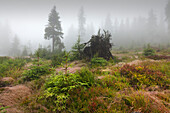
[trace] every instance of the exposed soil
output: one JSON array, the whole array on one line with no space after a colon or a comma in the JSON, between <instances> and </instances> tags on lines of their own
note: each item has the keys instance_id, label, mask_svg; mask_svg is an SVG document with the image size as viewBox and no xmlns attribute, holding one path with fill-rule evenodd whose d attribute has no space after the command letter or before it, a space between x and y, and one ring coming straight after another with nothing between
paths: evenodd
<instances>
[{"instance_id":1,"label":"exposed soil","mask_svg":"<svg viewBox=\"0 0 170 113\"><path fill-rule=\"evenodd\" d=\"M80 71L82 67L85 67L86 65L87 64L80 62L76 61L71 63L72 66L70 67L68 67L68 72L71 73L75 73L76 71ZM61 67L56 69L56 73L63 72L65 72L65 68Z\"/></svg>"},{"instance_id":2,"label":"exposed soil","mask_svg":"<svg viewBox=\"0 0 170 113\"><path fill-rule=\"evenodd\" d=\"M9 106L7 107L10 107L6 109L7 113L23 113L23 111L19 109L17 105L21 103L23 99L31 94L31 90L27 87L23 85L15 85L17 86L9 87L4 87L4 89L0 94L0 108L3 107Z\"/></svg>"}]
</instances>

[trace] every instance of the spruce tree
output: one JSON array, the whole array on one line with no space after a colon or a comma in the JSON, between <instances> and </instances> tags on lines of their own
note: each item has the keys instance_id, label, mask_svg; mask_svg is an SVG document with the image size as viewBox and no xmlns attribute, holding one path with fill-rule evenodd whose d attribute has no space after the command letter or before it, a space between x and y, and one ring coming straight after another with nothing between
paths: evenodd
<instances>
[{"instance_id":1,"label":"spruce tree","mask_svg":"<svg viewBox=\"0 0 170 113\"><path fill-rule=\"evenodd\" d=\"M79 36L76 43L75 44L72 48L72 51L71 51L73 55L75 61L76 60L81 60L82 58L83 52L84 44L80 44L80 36Z\"/></svg>"},{"instance_id":2,"label":"spruce tree","mask_svg":"<svg viewBox=\"0 0 170 113\"><path fill-rule=\"evenodd\" d=\"M15 35L12 45L11 49L10 50L10 55L15 56L19 56L20 52L20 48L19 47L20 43L18 37Z\"/></svg>"},{"instance_id":3,"label":"spruce tree","mask_svg":"<svg viewBox=\"0 0 170 113\"><path fill-rule=\"evenodd\" d=\"M64 47L63 43L61 42L61 38L64 38L62 37L63 35L61 25L61 21L59 21L60 17L59 18L59 14L60 13L56 12L56 6L54 6L49 15L49 17L48 22L49 22L46 28L45 29L45 34L44 38L49 40L52 39L52 52L54 52L55 47L59 50L61 51Z\"/></svg>"},{"instance_id":4,"label":"spruce tree","mask_svg":"<svg viewBox=\"0 0 170 113\"><path fill-rule=\"evenodd\" d=\"M165 9L166 19L168 23L169 32L170 34L170 0L169 0L167 5Z\"/></svg>"},{"instance_id":5,"label":"spruce tree","mask_svg":"<svg viewBox=\"0 0 170 113\"><path fill-rule=\"evenodd\" d=\"M84 37L85 35L85 29L86 19L84 15L84 9L82 6L81 8L78 15L78 34L80 37Z\"/></svg>"}]
</instances>

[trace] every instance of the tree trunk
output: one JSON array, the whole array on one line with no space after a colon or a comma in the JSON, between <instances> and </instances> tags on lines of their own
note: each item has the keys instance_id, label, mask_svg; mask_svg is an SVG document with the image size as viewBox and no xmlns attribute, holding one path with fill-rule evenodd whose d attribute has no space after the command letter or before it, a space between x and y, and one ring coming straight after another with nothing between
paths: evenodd
<instances>
[{"instance_id":1,"label":"tree trunk","mask_svg":"<svg viewBox=\"0 0 170 113\"><path fill-rule=\"evenodd\" d=\"M66 55L66 60L65 71L65 75L67 75L67 68L68 70L67 62L68 58L67 60L67 56Z\"/></svg>"},{"instance_id":2,"label":"tree trunk","mask_svg":"<svg viewBox=\"0 0 170 113\"><path fill-rule=\"evenodd\" d=\"M55 40L54 42L54 36L52 39L52 54L54 51L54 44Z\"/></svg>"}]
</instances>

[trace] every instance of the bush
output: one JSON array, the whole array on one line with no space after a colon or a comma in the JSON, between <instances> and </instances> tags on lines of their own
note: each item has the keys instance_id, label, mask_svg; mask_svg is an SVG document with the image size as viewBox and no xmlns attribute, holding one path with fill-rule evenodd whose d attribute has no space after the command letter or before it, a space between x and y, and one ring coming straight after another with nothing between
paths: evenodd
<instances>
[{"instance_id":1,"label":"bush","mask_svg":"<svg viewBox=\"0 0 170 113\"><path fill-rule=\"evenodd\" d=\"M166 59L170 59L170 56L160 55L154 55L152 56L151 56L146 57L152 59L157 60Z\"/></svg>"},{"instance_id":2,"label":"bush","mask_svg":"<svg viewBox=\"0 0 170 113\"><path fill-rule=\"evenodd\" d=\"M92 74L86 69L81 69L83 70L79 73L74 74L70 74L67 76L61 73L58 75L54 75L49 78L49 80L47 80L44 86L45 88L44 94L42 98L45 99L45 103L49 103L48 104L44 104L49 108L50 108L54 111L61 111L65 109L66 107L66 101L68 100L69 96L69 92L70 92L74 89L76 89L82 87L87 87L91 86L94 82L94 78Z\"/></svg>"},{"instance_id":3,"label":"bush","mask_svg":"<svg viewBox=\"0 0 170 113\"><path fill-rule=\"evenodd\" d=\"M143 52L144 56L151 56L155 55L155 50L150 47L150 45L147 45L149 46L145 49L144 50Z\"/></svg>"},{"instance_id":4,"label":"bush","mask_svg":"<svg viewBox=\"0 0 170 113\"><path fill-rule=\"evenodd\" d=\"M7 57L0 57L0 64L1 64L7 60L9 60L9 58Z\"/></svg>"},{"instance_id":5,"label":"bush","mask_svg":"<svg viewBox=\"0 0 170 113\"><path fill-rule=\"evenodd\" d=\"M21 59L20 58L16 59L10 59L5 61L1 64L0 65L0 77L1 77L5 76L8 71L15 68L21 69L27 62L25 59Z\"/></svg>"},{"instance_id":6,"label":"bush","mask_svg":"<svg viewBox=\"0 0 170 113\"><path fill-rule=\"evenodd\" d=\"M31 67L29 69L24 71L22 75L23 75L22 79L24 80L22 81L29 81L40 78L40 76L41 76L45 74L49 74L54 71L52 70L54 69L50 68L51 67L47 64L45 65L36 66L38 65L29 66Z\"/></svg>"},{"instance_id":7,"label":"bush","mask_svg":"<svg viewBox=\"0 0 170 113\"><path fill-rule=\"evenodd\" d=\"M52 60L52 66L57 66L61 65L64 59L63 58L65 54L63 51L62 53L53 55L51 62Z\"/></svg>"},{"instance_id":8,"label":"bush","mask_svg":"<svg viewBox=\"0 0 170 113\"><path fill-rule=\"evenodd\" d=\"M100 57L95 57L91 59L91 66L93 67L102 66L106 66L108 63L104 58Z\"/></svg>"},{"instance_id":9,"label":"bush","mask_svg":"<svg viewBox=\"0 0 170 113\"><path fill-rule=\"evenodd\" d=\"M128 88L129 84L127 82L126 78L122 77L118 77L111 75L113 76L106 76L106 77L102 79L102 83L105 87L109 87L110 88L118 91L124 89L124 88Z\"/></svg>"},{"instance_id":10,"label":"bush","mask_svg":"<svg viewBox=\"0 0 170 113\"><path fill-rule=\"evenodd\" d=\"M126 77L128 78L131 85L134 86L138 87L142 85L144 85L148 86L152 85L167 86L165 85L169 84L166 76L162 72L153 70L148 68L149 67L144 66L140 66L128 65L124 65L120 70L121 75Z\"/></svg>"},{"instance_id":11,"label":"bush","mask_svg":"<svg viewBox=\"0 0 170 113\"><path fill-rule=\"evenodd\" d=\"M80 37L78 37L78 39L74 46L73 46L71 51L72 55L71 58L72 62L74 60L81 60L83 56L83 49L85 45L84 44L80 44Z\"/></svg>"}]
</instances>

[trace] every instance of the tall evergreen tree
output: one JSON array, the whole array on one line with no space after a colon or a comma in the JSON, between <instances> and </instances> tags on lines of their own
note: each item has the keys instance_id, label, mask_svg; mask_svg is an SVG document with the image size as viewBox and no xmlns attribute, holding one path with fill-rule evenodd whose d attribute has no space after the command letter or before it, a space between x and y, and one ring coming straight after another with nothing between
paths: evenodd
<instances>
[{"instance_id":1,"label":"tall evergreen tree","mask_svg":"<svg viewBox=\"0 0 170 113\"><path fill-rule=\"evenodd\" d=\"M85 8L81 7L78 15L78 34L80 37L84 37L85 35L85 29L86 19L84 15L84 9Z\"/></svg>"},{"instance_id":2,"label":"tall evergreen tree","mask_svg":"<svg viewBox=\"0 0 170 113\"><path fill-rule=\"evenodd\" d=\"M65 45L65 49L68 51L71 50L71 49L74 44L75 42L76 44L77 36L77 29L73 26L75 25L71 25L69 28L64 40Z\"/></svg>"},{"instance_id":3,"label":"tall evergreen tree","mask_svg":"<svg viewBox=\"0 0 170 113\"><path fill-rule=\"evenodd\" d=\"M28 56L28 53L27 46L24 46L22 53L22 56Z\"/></svg>"},{"instance_id":4,"label":"tall evergreen tree","mask_svg":"<svg viewBox=\"0 0 170 113\"><path fill-rule=\"evenodd\" d=\"M169 32L170 34L170 0L169 0L167 5L165 9L166 19L168 23Z\"/></svg>"},{"instance_id":5,"label":"tall evergreen tree","mask_svg":"<svg viewBox=\"0 0 170 113\"><path fill-rule=\"evenodd\" d=\"M86 37L87 38L83 41L87 41L90 40L91 36L95 33L95 31L93 23L89 24L87 24Z\"/></svg>"},{"instance_id":6,"label":"tall evergreen tree","mask_svg":"<svg viewBox=\"0 0 170 113\"><path fill-rule=\"evenodd\" d=\"M63 35L61 25L61 21L59 21L60 17L59 18L59 14L60 13L56 12L56 6L54 6L49 15L49 17L48 22L49 22L46 28L45 29L45 34L44 38L50 40L48 39L52 39L52 52L54 52L55 47L59 50L61 51L64 47L63 43L61 43L61 38L64 38L62 37Z\"/></svg>"},{"instance_id":7,"label":"tall evergreen tree","mask_svg":"<svg viewBox=\"0 0 170 113\"><path fill-rule=\"evenodd\" d=\"M16 34L13 41L13 42L11 46L10 55L15 56L19 56L20 52L20 48L19 47L20 43L18 38Z\"/></svg>"},{"instance_id":8,"label":"tall evergreen tree","mask_svg":"<svg viewBox=\"0 0 170 113\"><path fill-rule=\"evenodd\" d=\"M8 55L10 50L10 39L11 31L10 27L8 23L4 23L6 24L2 24L0 27L0 55Z\"/></svg>"},{"instance_id":9,"label":"tall evergreen tree","mask_svg":"<svg viewBox=\"0 0 170 113\"><path fill-rule=\"evenodd\" d=\"M156 15L152 9L151 9L148 14L149 18L148 16L148 24L147 22L148 26L147 25L148 29L148 30L152 36L154 34L157 27L157 19Z\"/></svg>"},{"instance_id":10,"label":"tall evergreen tree","mask_svg":"<svg viewBox=\"0 0 170 113\"><path fill-rule=\"evenodd\" d=\"M107 30L112 33L113 32L113 28L112 21L110 15L111 14L108 14L105 20L105 22L104 29Z\"/></svg>"}]
</instances>

